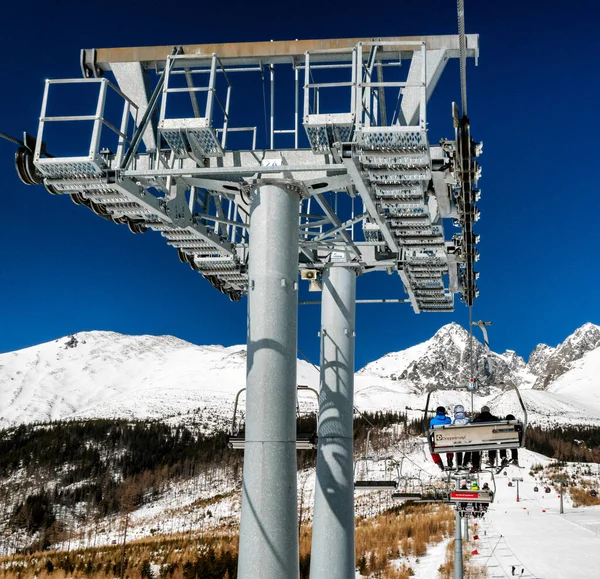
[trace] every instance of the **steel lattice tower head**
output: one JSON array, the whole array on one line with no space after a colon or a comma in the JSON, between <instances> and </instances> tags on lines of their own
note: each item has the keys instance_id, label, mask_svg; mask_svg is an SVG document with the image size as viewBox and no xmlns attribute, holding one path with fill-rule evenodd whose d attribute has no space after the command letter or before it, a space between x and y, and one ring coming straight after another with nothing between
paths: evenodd
<instances>
[{"instance_id":1,"label":"steel lattice tower head","mask_svg":"<svg viewBox=\"0 0 600 579\"><path fill-rule=\"evenodd\" d=\"M180 259L202 274L214 287L236 301L248 291L249 193L258 182L276 181L298 189L300 206L298 267L318 290L322 269L332 263L345 263L359 274L376 271L399 274L407 297L394 300L410 302L415 311L452 311L456 292L471 306L477 294L474 264L478 258L473 223L479 219L477 182L480 172L476 159L482 148L471 140L469 121L454 108L455 136L432 146L427 139L427 104L449 58L478 58L478 35L364 39L342 39L82 50L81 58L83 78L46 81L37 139L27 138L16 157L19 174L26 183L43 183L52 194L65 194L105 218L128 226L132 232L159 231L177 251ZM81 156L60 156L49 139L47 145L55 156L46 154L47 127L67 120L93 124L92 141L81 144ZM71 91L95 89L98 99L88 116L51 116L47 105L57 84L68 84ZM443 221L452 221L461 231L448 238ZM288 114L275 115L287 103ZM257 93L251 101L251 85Z\"/></svg>"}]
</instances>

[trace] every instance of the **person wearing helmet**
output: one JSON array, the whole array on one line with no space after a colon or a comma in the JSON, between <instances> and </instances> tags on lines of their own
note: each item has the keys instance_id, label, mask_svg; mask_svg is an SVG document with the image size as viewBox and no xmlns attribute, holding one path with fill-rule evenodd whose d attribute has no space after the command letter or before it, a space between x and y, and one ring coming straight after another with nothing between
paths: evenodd
<instances>
[{"instance_id":1,"label":"person wearing helmet","mask_svg":"<svg viewBox=\"0 0 600 579\"><path fill-rule=\"evenodd\" d=\"M507 459L507 453L506 449L501 449L499 453L501 464L505 466L510 462L516 466L519 467L518 454L518 449L514 447L511 451L511 459L509 462ZM516 420L515 416L511 414L506 414L505 420L509 421L512 420Z\"/></svg>"},{"instance_id":2,"label":"person wearing helmet","mask_svg":"<svg viewBox=\"0 0 600 579\"><path fill-rule=\"evenodd\" d=\"M478 485L477 481L473 481L471 485L471 489L469 490L479 491L480 489L479 485Z\"/></svg>"},{"instance_id":3,"label":"person wearing helmet","mask_svg":"<svg viewBox=\"0 0 600 579\"><path fill-rule=\"evenodd\" d=\"M438 406L436 410L436 415L430 420L429 427L432 428L439 425L449 425L453 423L450 417L446 415L446 409L442 406ZM444 470L443 462L439 454L435 453L432 453L432 458L436 465L442 470ZM452 468L453 464L453 453L447 453L447 463L449 468Z\"/></svg>"},{"instance_id":4,"label":"person wearing helmet","mask_svg":"<svg viewBox=\"0 0 600 579\"><path fill-rule=\"evenodd\" d=\"M464 425L469 423L470 419L466 417L464 406L459 404L454 406L454 417L452 420L452 425ZM469 461L470 461L471 453L465 453L463 458L463 452L456 452L456 464L457 468L466 467Z\"/></svg>"},{"instance_id":5,"label":"person wearing helmet","mask_svg":"<svg viewBox=\"0 0 600 579\"><path fill-rule=\"evenodd\" d=\"M487 405L484 405L481 410L480 414L479 414L473 419L473 423L492 422L499 421L499 418L491 414L490 409ZM472 454L472 471L480 471L481 453L478 451L474 451ZM492 449L489 453L489 460L492 466L494 466L496 458L496 451Z\"/></svg>"}]
</instances>

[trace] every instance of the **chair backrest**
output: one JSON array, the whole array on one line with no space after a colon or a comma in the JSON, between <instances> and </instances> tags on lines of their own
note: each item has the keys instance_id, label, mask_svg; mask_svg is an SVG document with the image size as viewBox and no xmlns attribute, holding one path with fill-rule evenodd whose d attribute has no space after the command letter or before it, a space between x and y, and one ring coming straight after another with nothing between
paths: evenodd
<instances>
[{"instance_id":1,"label":"chair backrest","mask_svg":"<svg viewBox=\"0 0 600 579\"><path fill-rule=\"evenodd\" d=\"M503 421L479 423L473 423L466 425L447 425L435 426L428 431L428 439L431 453L450 452L476 451L517 448L521 446L523 427L522 423L516 419L509 421Z\"/></svg>"},{"instance_id":2,"label":"chair backrest","mask_svg":"<svg viewBox=\"0 0 600 579\"><path fill-rule=\"evenodd\" d=\"M464 502L483 503L489 503L493 502L493 496L491 492L479 490L465 490L461 489L459 490L454 490L450 492L450 501L464 503Z\"/></svg>"}]
</instances>

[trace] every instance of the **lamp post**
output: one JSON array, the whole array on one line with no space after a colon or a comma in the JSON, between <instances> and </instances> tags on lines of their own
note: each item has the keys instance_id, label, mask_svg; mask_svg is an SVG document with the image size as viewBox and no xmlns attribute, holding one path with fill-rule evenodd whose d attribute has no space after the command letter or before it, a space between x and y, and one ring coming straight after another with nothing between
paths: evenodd
<instances>
[{"instance_id":1,"label":"lamp post","mask_svg":"<svg viewBox=\"0 0 600 579\"><path fill-rule=\"evenodd\" d=\"M519 487L519 482L523 482L523 478L522 478L515 477L511 479L512 481L517 483L517 493L516 502L520 502Z\"/></svg>"},{"instance_id":2,"label":"lamp post","mask_svg":"<svg viewBox=\"0 0 600 579\"><path fill-rule=\"evenodd\" d=\"M568 484L568 479L565 477L561 477L559 478L555 478L554 480L560 484L560 514L564 514L563 497L563 484Z\"/></svg>"}]
</instances>

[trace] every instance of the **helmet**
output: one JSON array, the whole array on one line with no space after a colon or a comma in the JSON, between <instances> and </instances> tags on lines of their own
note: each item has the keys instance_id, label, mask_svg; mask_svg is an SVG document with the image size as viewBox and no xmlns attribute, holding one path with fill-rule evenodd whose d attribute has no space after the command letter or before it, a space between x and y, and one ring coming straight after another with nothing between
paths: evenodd
<instances>
[{"instance_id":1,"label":"helmet","mask_svg":"<svg viewBox=\"0 0 600 579\"><path fill-rule=\"evenodd\" d=\"M489 413L490 411L490 410L489 406L486 405L482 407L481 411L482 413L485 412Z\"/></svg>"},{"instance_id":2,"label":"helmet","mask_svg":"<svg viewBox=\"0 0 600 579\"><path fill-rule=\"evenodd\" d=\"M463 413L465 412L464 407L464 406L459 404L454 407L454 414Z\"/></svg>"},{"instance_id":3,"label":"helmet","mask_svg":"<svg viewBox=\"0 0 600 579\"><path fill-rule=\"evenodd\" d=\"M446 414L446 410L444 406L438 406L436 409L436 414Z\"/></svg>"}]
</instances>

